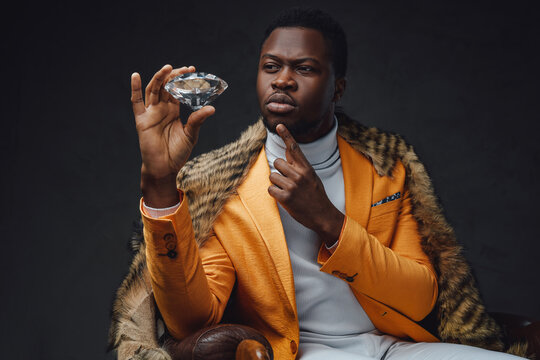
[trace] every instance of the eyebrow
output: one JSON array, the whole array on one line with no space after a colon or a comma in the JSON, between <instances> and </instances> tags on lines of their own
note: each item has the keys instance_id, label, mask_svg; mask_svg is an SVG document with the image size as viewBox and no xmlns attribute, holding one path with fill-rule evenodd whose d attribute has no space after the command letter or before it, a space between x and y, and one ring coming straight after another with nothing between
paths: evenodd
<instances>
[{"instance_id":1,"label":"eyebrow","mask_svg":"<svg viewBox=\"0 0 540 360\"><path fill-rule=\"evenodd\" d=\"M317 64L321 64L320 63L317 59L310 57L303 57L305 58L296 59L290 62L294 64L301 63L307 61L311 61ZM280 57L267 53L264 54L260 57L263 58L269 58L273 59L277 61L283 61Z\"/></svg>"}]
</instances>

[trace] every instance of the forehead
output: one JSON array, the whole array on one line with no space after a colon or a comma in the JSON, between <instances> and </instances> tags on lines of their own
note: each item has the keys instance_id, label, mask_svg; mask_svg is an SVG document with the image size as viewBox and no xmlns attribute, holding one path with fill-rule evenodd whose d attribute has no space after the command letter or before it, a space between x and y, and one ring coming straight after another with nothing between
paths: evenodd
<instances>
[{"instance_id":1,"label":"forehead","mask_svg":"<svg viewBox=\"0 0 540 360\"><path fill-rule=\"evenodd\" d=\"M310 57L319 60L320 62L329 61L329 53L327 43L320 31L313 29L297 27L286 27L275 29L264 42L261 51L261 56L268 54L286 59L294 59Z\"/></svg>"}]
</instances>

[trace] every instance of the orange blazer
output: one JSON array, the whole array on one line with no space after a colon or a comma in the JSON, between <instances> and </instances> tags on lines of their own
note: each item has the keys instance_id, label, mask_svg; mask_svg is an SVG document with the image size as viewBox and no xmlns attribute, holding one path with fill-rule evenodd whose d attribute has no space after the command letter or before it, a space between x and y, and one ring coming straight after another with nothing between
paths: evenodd
<instances>
[{"instance_id":1,"label":"orange blazer","mask_svg":"<svg viewBox=\"0 0 540 360\"><path fill-rule=\"evenodd\" d=\"M294 359L298 348L299 330L292 270L287 246L276 202L268 193L270 173L264 147L244 181L226 203L214 225L212 235L200 249L196 244L185 197L176 213L157 219L147 217L142 210L147 261L156 302L167 327L172 336L178 339L184 338L201 327L219 323L231 298L227 311L235 314L234 322L254 327L263 333L272 345L276 359ZM338 141L344 176L346 204L346 217L337 247L332 255L322 243L317 260L321 265L320 270L338 277L348 282L354 294L375 326L384 333L417 341L439 341L435 337L417 324L432 310L437 297L437 283L434 270L421 246L416 222L411 213L411 203L405 184L405 169L399 161L391 177L379 177L369 160L355 150L338 135ZM373 206L379 201L399 192L399 198ZM172 258L165 255L173 247L178 255Z\"/></svg>"}]
</instances>

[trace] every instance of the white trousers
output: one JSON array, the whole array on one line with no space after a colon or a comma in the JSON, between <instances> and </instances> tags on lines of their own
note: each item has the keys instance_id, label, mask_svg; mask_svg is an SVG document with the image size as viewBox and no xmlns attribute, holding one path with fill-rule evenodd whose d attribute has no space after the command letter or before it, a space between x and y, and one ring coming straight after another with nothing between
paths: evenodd
<instances>
[{"instance_id":1,"label":"white trousers","mask_svg":"<svg viewBox=\"0 0 540 360\"><path fill-rule=\"evenodd\" d=\"M486 350L480 348L464 345L444 343L419 343L407 342L392 336L383 334L376 330L365 334L346 336L331 336L317 335L301 332L298 359L303 360L402 360L410 359L419 360L517 360L522 358L504 353Z\"/></svg>"}]
</instances>

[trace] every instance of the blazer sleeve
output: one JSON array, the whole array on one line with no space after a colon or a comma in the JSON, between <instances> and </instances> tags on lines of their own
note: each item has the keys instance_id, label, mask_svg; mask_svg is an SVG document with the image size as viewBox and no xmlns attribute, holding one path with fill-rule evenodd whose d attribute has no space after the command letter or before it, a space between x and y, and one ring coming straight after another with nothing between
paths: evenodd
<instances>
[{"instance_id":1,"label":"blazer sleeve","mask_svg":"<svg viewBox=\"0 0 540 360\"><path fill-rule=\"evenodd\" d=\"M386 246L378 238L371 234L360 224L347 215L345 220L337 247L332 254L322 246L319 252L318 262L322 265L320 270L348 281L353 290L364 294L394 309L415 321L419 321L429 314L437 300L437 281L434 270L427 255L423 251L416 221L411 213L412 207L409 195L406 191L401 206L394 231ZM387 225L392 228L392 223Z\"/></svg>"},{"instance_id":2,"label":"blazer sleeve","mask_svg":"<svg viewBox=\"0 0 540 360\"><path fill-rule=\"evenodd\" d=\"M211 236L200 249L195 240L191 219L188 209L188 199L184 196L178 209L172 214L157 219L147 216L141 207L146 247L146 261L150 275L152 288L157 305L169 332L176 339L184 338L200 328L218 323L221 319L232 290L235 280L235 271L229 258L216 236Z\"/></svg>"}]
</instances>

